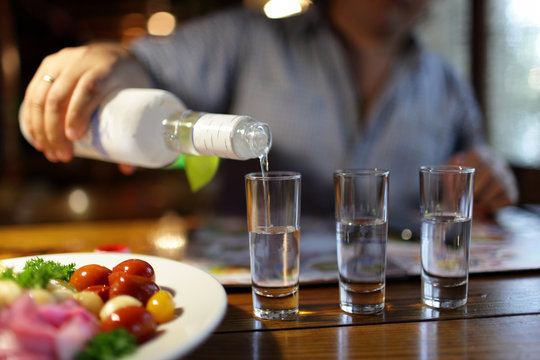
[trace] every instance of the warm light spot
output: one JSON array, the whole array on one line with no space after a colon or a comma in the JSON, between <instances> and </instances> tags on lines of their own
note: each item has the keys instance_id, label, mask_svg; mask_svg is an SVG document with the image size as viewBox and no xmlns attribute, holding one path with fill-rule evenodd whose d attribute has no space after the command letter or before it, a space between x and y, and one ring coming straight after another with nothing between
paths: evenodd
<instances>
[{"instance_id":1,"label":"warm light spot","mask_svg":"<svg viewBox=\"0 0 540 360\"><path fill-rule=\"evenodd\" d=\"M154 243L155 247L167 251L176 251L184 247L186 242L186 238L177 234L169 233L165 234L161 234L154 238Z\"/></svg>"},{"instance_id":2,"label":"warm light spot","mask_svg":"<svg viewBox=\"0 0 540 360\"><path fill-rule=\"evenodd\" d=\"M150 240L152 248L154 254L164 257L176 259L182 259L187 245L187 232L185 224L182 218L174 214L167 214L162 217L158 223L158 226L155 232L150 235Z\"/></svg>"},{"instance_id":3,"label":"warm light spot","mask_svg":"<svg viewBox=\"0 0 540 360\"><path fill-rule=\"evenodd\" d=\"M312 2L308 0L269 0L263 7L265 13L268 18L282 18L298 14L304 11Z\"/></svg>"},{"instance_id":4,"label":"warm light spot","mask_svg":"<svg viewBox=\"0 0 540 360\"><path fill-rule=\"evenodd\" d=\"M70 208L74 213L79 214L83 214L88 210L89 206L89 198L87 194L84 190L80 189L74 189L70 194L68 199L68 203Z\"/></svg>"},{"instance_id":5,"label":"warm light spot","mask_svg":"<svg viewBox=\"0 0 540 360\"><path fill-rule=\"evenodd\" d=\"M165 12L155 12L148 20L147 25L148 33L155 36L166 36L171 34L174 30L176 25L176 21L175 17L171 13Z\"/></svg>"},{"instance_id":6,"label":"warm light spot","mask_svg":"<svg viewBox=\"0 0 540 360\"><path fill-rule=\"evenodd\" d=\"M125 46L129 46L132 41L142 36L146 35L146 18L143 14L137 13L132 13L124 16L121 20L121 27L122 31L121 36L121 41Z\"/></svg>"}]
</instances>

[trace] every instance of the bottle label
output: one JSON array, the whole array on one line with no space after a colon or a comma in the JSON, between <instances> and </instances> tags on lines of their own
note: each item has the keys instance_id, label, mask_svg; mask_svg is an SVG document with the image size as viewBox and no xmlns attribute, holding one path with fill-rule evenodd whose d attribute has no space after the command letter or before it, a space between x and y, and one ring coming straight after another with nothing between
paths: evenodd
<instances>
[{"instance_id":1,"label":"bottle label","mask_svg":"<svg viewBox=\"0 0 540 360\"><path fill-rule=\"evenodd\" d=\"M198 119L193 128L193 144L198 153L202 155L214 156L222 158L236 159L240 159L233 148L233 140L234 132L239 122L246 118L245 116L216 114L205 114Z\"/></svg>"},{"instance_id":2,"label":"bottle label","mask_svg":"<svg viewBox=\"0 0 540 360\"><path fill-rule=\"evenodd\" d=\"M178 157L178 152L168 148L163 139L163 131L161 121L169 115L183 109L182 105L172 94L154 89L124 89L112 94L97 111L93 114L88 131L82 139L74 143L74 151L77 156L139 166L147 168L159 168L169 165Z\"/></svg>"}]
</instances>

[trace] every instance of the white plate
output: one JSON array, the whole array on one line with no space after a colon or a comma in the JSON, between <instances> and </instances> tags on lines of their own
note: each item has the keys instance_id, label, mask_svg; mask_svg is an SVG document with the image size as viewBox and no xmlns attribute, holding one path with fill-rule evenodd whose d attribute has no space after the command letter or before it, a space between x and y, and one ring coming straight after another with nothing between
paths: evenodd
<instances>
[{"instance_id":1,"label":"white plate","mask_svg":"<svg viewBox=\"0 0 540 360\"><path fill-rule=\"evenodd\" d=\"M62 254L43 255L2 260L8 267L14 267L15 271L21 271L26 261L31 258L40 257L46 260L52 260L64 264L75 263L78 267L89 264L98 264L111 268L122 261L133 258L137 258L149 262L155 270L157 284L162 287L170 288L175 291L174 299L176 306L182 308L182 313L178 318L158 327L159 335L138 348L132 356L125 358L130 360L149 359L160 360L177 358L186 354L206 339L220 323L226 311L227 299L225 291L221 284L210 275L192 266L168 259L151 256L135 254L105 253L66 253Z\"/></svg>"}]
</instances>

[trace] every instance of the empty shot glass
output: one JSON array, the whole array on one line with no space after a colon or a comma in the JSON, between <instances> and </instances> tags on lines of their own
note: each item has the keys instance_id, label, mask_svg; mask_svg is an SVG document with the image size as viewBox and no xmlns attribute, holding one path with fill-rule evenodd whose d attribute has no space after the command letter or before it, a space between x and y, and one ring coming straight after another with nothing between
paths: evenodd
<instances>
[{"instance_id":1,"label":"empty shot glass","mask_svg":"<svg viewBox=\"0 0 540 360\"><path fill-rule=\"evenodd\" d=\"M420 170L420 206L422 222L421 235L421 293L423 303L434 308L455 308L465 305L467 301L469 265L469 251L471 235L474 169L460 166L422 166Z\"/></svg>"},{"instance_id":2,"label":"empty shot glass","mask_svg":"<svg viewBox=\"0 0 540 360\"><path fill-rule=\"evenodd\" d=\"M335 198L335 209L337 252L337 258L339 274L340 306L343 311L355 314L371 314L380 312L384 309L385 299L386 259L386 249L388 233L387 218L389 171L377 169L347 169L334 172Z\"/></svg>"},{"instance_id":3,"label":"empty shot glass","mask_svg":"<svg viewBox=\"0 0 540 360\"><path fill-rule=\"evenodd\" d=\"M247 208L247 220L249 235L250 260L253 306L254 315L260 318L280 320L297 316L298 310L300 210L301 174L293 172L267 172L264 176L260 173L249 173L245 177Z\"/></svg>"}]
</instances>

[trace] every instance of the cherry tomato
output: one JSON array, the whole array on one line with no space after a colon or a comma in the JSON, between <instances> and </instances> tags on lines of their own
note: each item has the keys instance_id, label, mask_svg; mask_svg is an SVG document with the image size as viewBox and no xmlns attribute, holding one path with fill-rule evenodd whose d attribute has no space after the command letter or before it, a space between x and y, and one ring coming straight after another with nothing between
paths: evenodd
<instances>
[{"instance_id":1,"label":"cherry tomato","mask_svg":"<svg viewBox=\"0 0 540 360\"><path fill-rule=\"evenodd\" d=\"M134 306L127 306L129 307L124 307L117 310L111 314L102 322L101 326L103 331L110 331L122 327L124 328L137 338L137 342L141 343L150 338L156 332L157 325L153 317L144 307Z\"/></svg>"},{"instance_id":2,"label":"cherry tomato","mask_svg":"<svg viewBox=\"0 0 540 360\"><path fill-rule=\"evenodd\" d=\"M155 273L153 268L148 262L138 259L130 259L120 263L113 268L112 272L122 272L134 275L142 276L148 278L153 281L155 281Z\"/></svg>"},{"instance_id":3,"label":"cherry tomato","mask_svg":"<svg viewBox=\"0 0 540 360\"><path fill-rule=\"evenodd\" d=\"M152 315L158 324L160 324L171 320L174 316L175 305L173 298L169 292L161 290L156 293L152 295L146 304L146 308Z\"/></svg>"},{"instance_id":4,"label":"cherry tomato","mask_svg":"<svg viewBox=\"0 0 540 360\"><path fill-rule=\"evenodd\" d=\"M90 286L97 285L108 285L108 277L111 273L111 270L101 265L92 264L83 266L75 271L72 275L69 281L79 292L85 289Z\"/></svg>"},{"instance_id":5,"label":"cherry tomato","mask_svg":"<svg viewBox=\"0 0 540 360\"><path fill-rule=\"evenodd\" d=\"M109 285L93 285L84 289L84 291L88 291L93 292L100 296L104 303L108 301L109 297L109 293L110 287Z\"/></svg>"},{"instance_id":6,"label":"cherry tomato","mask_svg":"<svg viewBox=\"0 0 540 360\"><path fill-rule=\"evenodd\" d=\"M121 272L113 272L109 277L110 288L109 291L109 299L119 295L130 295L145 304L151 296L160 290L159 286L149 279L141 276L128 274Z\"/></svg>"}]
</instances>

